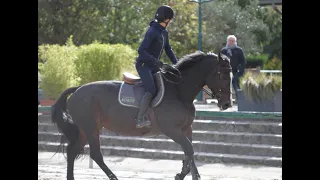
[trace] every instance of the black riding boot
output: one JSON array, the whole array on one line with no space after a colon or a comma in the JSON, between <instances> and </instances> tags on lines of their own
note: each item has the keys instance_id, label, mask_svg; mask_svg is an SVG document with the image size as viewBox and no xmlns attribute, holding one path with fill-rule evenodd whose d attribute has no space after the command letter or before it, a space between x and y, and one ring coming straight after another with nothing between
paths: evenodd
<instances>
[{"instance_id":1,"label":"black riding boot","mask_svg":"<svg viewBox=\"0 0 320 180\"><path fill-rule=\"evenodd\" d=\"M147 111L153 98L152 94L148 92L146 92L143 97L140 103L139 111L138 115L136 119L136 128L150 127L151 122L146 114Z\"/></svg>"}]
</instances>

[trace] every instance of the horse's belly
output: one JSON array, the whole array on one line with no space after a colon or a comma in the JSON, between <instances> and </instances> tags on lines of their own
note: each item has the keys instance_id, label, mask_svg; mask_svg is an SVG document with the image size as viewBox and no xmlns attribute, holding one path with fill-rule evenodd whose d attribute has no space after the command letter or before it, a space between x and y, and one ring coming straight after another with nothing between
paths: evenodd
<instances>
[{"instance_id":1,"label":"horse's belly","mask_svg":"<svg viewBox=\"0 0 320 180\"><path fill-rule=\"evenodd\" d=\"M152 129L146 128L137 129L136 127L136 123L135 119L137 115L138 111L138 108L125 107L119 104L120 105L114 105L118 107L113 107L108 113L102 122L102 124L104 128L119 134L121 135L132 136L142 136L149 135L150 133L151 136L161 134L157 124L156 125L155 117L151 118L152 125Z\"/></svg>"}]
</instances>

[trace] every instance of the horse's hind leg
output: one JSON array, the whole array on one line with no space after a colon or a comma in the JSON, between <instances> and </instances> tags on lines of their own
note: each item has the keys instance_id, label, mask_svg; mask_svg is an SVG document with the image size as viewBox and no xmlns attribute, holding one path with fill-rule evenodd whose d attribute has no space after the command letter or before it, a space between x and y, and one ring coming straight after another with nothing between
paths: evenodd
<instances>
[{"instance_id":1,"label":"horse's hind leg","mask_svg":"<svg viewBox=\"0 0 320 180\"><path fill-rule=\"evenodd\" d=\"M191 170L191 167L187 165L189 164L188 163L186 159L182 161L183 166L181 172L176 175L175 179L179 180L183 180L187 174L189 174ZM187 127L188 128L183 129L183 131L185 135L192 144L192 129L191 125ZM187 156L186 152L184 152L185 154L185 156ZM198 174L199 174L197 170L196 172ZM193 162L194 164L194 161Z\"/></svg>"},{"instance_id":2,"label":"horse's hind leg","mask_svg":"<svg viewBox=\"0 0 320 180\"><path fill-rule=\"evenodd\" d=\"M111 171L105 163L103 159L103 158L100 147L99 133L95 133L95 135L93 134L89 135L91 136L86 135L88 136L88 140L90 148L90 156L97 164L105 173L109 178L111 180L118 180L114 173Z\"/></svg>"},{"instance_id":3,"label":"horse's hind leg","mask_svg":"<svg viewBox=\"0 0 320 180\"><path fill-rule=\"evenodd\" d=\"M70 141L67 147L67 180L74 180L74 162L77 157L81 154L86 143L86 138L84 134L80 131L79 137L77 141Z\"/></svg>"},{"instance_id":4,"label":"horse's hind leg","mask_svg":"<svg viewBox=\"0 0 320 180\"><path fill-rule=\"evenodd\" d=\"M76 122L80 129L82 129L85 134L86 137L90 148L90 156L96 163L105 173L109 178L111 180L118 180L117 178L104 162L100 147L100 144L99 133L102 127L101 122L100 123L102 116L101 109L96 101L90 101L90 98L83 98L86 100L85 103L81 104L81 107L78 106L77 109L73 109L74 113L72 115L74 122ZM72 108L71 110L69 107L69 112L71 113Z\"/></svg>"}]
</instances>

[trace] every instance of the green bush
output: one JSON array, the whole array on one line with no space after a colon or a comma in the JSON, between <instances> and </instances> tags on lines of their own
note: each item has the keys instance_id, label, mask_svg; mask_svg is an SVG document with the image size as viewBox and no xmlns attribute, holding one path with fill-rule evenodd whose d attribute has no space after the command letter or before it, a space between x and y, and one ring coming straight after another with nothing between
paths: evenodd
<instances>
[{"instance_id":1,"label":"green bush","mask_svg":"<svg viewBox=\"0 0 320 180\"><path fill-rule=\"evenodd\" d=\"M136 74L134 66L134 61L136 57L136 52L130 46L118 44L113 45L107 44L102 44L95 42L89 45L85 45L78 47L72 43L72 36L64 46L56 45L43 45L39 46L39 51L38 58L42 60L42 61L38 63L38 68L41 75L41 81L40 88L43 89L45 97L52 100L56 100L64 90L70 87L81 85L94 81L105 80L120 80L122 77L122 72L127 71Z\"/></svg>"},{"instance_id":2,"label":"green bush","mask_svg":"<svg viewBox=\"0 0 320 180\"><path fill-rule=\"evenodd\" d=\"M246 66L248 68L256 68L258 66L263 67L263 66L268 60L268 56L270 55L266 54L250 54L246 56L247 63Z\"/></svg>"},{"instance_id":3,"label":"green bush","mask_svg":"<svg viewBox=\"0 0 320 180\"><path fill-rule=\"evenodd\" d=\"M78 48L71 44L69 44L65 46L53 45L43 45L39 46L39 56L45 63L38 63L38 66L40 73L42 76L40 87L43 89L45 98L51 99L52 100L56 100L64 89L77 85L77 79L75 75L75 69L74 62L77 56Z\"/></svg>"},{"instance_id":4,"label":"green bush","mask_svg":"<svg viewBox=\"0 0 320 180\"><path fill-rule=\"evenodd\" d=\"M275 57L265 63L263 67L263 69L270 70L282 70L282 60L277 58L278 57Z\"/></svg>"},{"instance_id":5,"label":"green bush","mask_svg":"<svg viewBox=\"0 0 320 180\"><path fill-rule=\"evenodd\" d=\"M249 72L244 75L244 76L240 81L240 86L243 91L245 96L250 100L257 102L261 102L261 101L270 99L274 97L274 93L282 88L282 76L278 75L273 75L268 76L263 73L261 73L258 75L251 75L253 74Z\"/></svg>"},{"instance_id":6,"label":"green bush","mask_svg":"<svg viewBox=\"0 0 320 180\"><path fill-rule=\"evenodd\" d=\"M113 45L107 44L101 44L97 42L92 43L94 44L80 46L79 50L78 57L75 62L76 71L76 75L80 78L80 84L84 84L95 81L106 80L122 80L122 72L126 71L129 72L135 72L134 66L134 62L136 57L136 51L131 48L131 47L127 45L117 44Z\"/></svg>"}]
</instances>

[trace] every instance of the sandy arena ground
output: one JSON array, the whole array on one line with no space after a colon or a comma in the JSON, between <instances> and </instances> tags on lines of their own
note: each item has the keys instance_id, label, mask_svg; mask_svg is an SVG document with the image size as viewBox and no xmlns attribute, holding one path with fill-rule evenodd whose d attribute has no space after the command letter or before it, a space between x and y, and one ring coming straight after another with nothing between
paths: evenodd
<instances>
[{"instance_id":1,"label":"sandy arena ground","mask_svg":"<svg viewBox=\"0 0 320 180\"><path fill-rule=\"evenodd\" d=\"M174 160L158 160L122 157L104 157L105 162L110 169L115 173L119 180L174 180L174 176L181 171L182 161ZM235 165L208 164L196 162L202 180L281 180L282 168L250 166ZM57 154L53 157L52 157L54 153L48 152L39 152L38 157L38 180L57 180L66 179L66 161L62 154ZM76 161L74 174L76 180L108 180L107 176L104 173L94 162L93 169L89 169L89 157L87 156ZM184 180L192 180L191 175L188 175Z\"/></svg>"}]
</instances>

